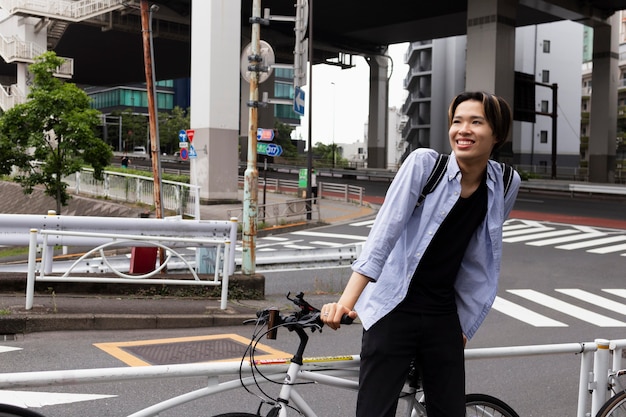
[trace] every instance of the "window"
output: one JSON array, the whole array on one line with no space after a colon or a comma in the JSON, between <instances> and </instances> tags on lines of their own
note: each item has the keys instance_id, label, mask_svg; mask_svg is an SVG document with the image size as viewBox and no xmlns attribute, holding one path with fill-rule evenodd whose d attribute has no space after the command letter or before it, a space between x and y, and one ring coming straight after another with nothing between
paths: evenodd
<instances>
[{"instance_id":1,"label":"window","mask_svg":"<svg viewBox=\"0 0 626 417\"><path fill-rule=\"evenodd\" d=\"M549 143L548 142L548 133L546 130L542 130L541 132L540 130L540 143L545 144Z\"/></svg>"},{"instance_id":2,"label":"window","mask_svg":"<svg viewBox=\"0 0 626 417\"><path fill-rule=\"evenodd\" d=\"M549 112L548 105L548 101L546 100L542 100L541 103L541 112L543 113L547 113Z\"/></svg>"},{"instance_id":3,"label":"window","mask_svg":"<svg viewBox=\"0 0 626 417\"><path fill-rule=\"evenodd\" d=\"M543 70L542 73L542 82L545 83L549 83L550 81L550 72L547 70Z\"/></svg>"},{"instance_id":4,"label":"window","mask_svg":"<svg viewBox=\"0 0 626 417\"><path fill-rule=\"evenodd\" d=\"M550 53L550 41L548 40L544 40L543 43L543 52L546 53Z\"/></svg>"}]
</instances>

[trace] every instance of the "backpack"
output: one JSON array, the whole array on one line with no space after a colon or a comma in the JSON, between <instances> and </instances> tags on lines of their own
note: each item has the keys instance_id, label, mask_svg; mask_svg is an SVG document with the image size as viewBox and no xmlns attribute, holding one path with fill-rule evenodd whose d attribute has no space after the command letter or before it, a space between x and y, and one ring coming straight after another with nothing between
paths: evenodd
<instances>
[{"instance_id":1,"label":"backpack","mask_svg":"<svg viewBox=\"0 0 626 417\"><path fill-rule=\"evenodd\" d=\"M444 176L449 157L447 154L439 154L438 158L425 186L424 187L416 204L416 208L422 204L427 194L431 193L436 187ZM504 163L500 163L502 167L503 174L504 196L508 195L507 194L513 179L513 173L514 171L512 167Z\"/></svg>"}]
</instances>

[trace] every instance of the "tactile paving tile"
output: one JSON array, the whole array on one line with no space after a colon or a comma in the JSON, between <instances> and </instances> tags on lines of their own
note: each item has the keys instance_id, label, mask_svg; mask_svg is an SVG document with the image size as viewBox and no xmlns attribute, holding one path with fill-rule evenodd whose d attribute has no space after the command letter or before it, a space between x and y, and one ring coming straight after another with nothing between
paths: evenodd
<instances>
[{"instance_id":1,"label":"tactile paving tile","mask_svg":"<svg viewBox=\"0 0 626 417\"><path fill-rule=\"evenodd\" d=\"M209 361L233 359L240 359L244 353L247 346L234 340L225 338L221 339L155 344L131 346L126 346L121 349L132 354L153 365L177 364L186 363L193 363Z\"/></svg>"}]
</instances>

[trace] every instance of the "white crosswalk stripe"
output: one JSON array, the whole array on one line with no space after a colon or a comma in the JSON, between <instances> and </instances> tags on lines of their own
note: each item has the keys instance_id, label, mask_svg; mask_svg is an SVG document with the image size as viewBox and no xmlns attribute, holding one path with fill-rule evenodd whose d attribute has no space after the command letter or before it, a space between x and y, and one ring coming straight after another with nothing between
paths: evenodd
<instances>
[{"instance_id":1,"label":"white crosswalk stripe","mask_svg":"<svg viewBox=\"0 0 626 417\"><path fill-rule=\"evenodd\" d=\"M516 290L507 290L507 292L515 295L543 306L560 312L599 327L626 327L626 323L591 311L566 302L554 297L539 292L531 289L520 289Z\"/></svg>"},{"instance_id":2,"label":"white crosswalk stripe","mask_svg":"<svg viewBox=\"0 0 626 417\"><path fill-rule=\"evenodd\" d=\"M556 289L557 292L562 293L583 301L587 302L596 306L610 310L626 316L626 304L620 303L598 295L579 289Z\"/></svg>"},{"instance_id":3,"label":"white crosswalk stripe","mask_svg":"<svg viewBox=\"0 0 626 417\"><path fill-rule=\"evenodd\" d=\"M530 246L541 247L553 247L560 250L583 250L591 254L603 254L618 253L626 257L626 231L586 226L548 223L543 223L536 221L509 219L503 226L503 243L523 243Z\"/></svg>"},{"instance_id":4,"label":"white crosswalk stripe","mask_svg":"<svg viewBox=\"0 0 626 417\"><path fill-rule=\"evenodd\" d=\"M493 309L516 319L522 321L535 327L568 327L568 325L535 312L531 310L500 297L496 297L493 305Z\"/></svg>"}]
</instances>

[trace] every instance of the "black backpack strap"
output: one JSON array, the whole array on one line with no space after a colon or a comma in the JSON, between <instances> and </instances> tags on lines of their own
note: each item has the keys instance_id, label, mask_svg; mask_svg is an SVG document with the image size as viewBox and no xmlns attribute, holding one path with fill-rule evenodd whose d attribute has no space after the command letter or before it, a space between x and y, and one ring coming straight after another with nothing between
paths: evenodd
<instances>
[{"instance_id":1,"label":"black backpack strap","mask_svg":"<svg viewBox=\"0 0 626 417\"><path fill-rule=\"evenodd\" d=\"M513 179L513 174L514 170L511 166L504 163L501 163L503 174L504 196L506 196L512 183Z\"/></svg>"},{"instance_id":2,"label":"black backpack strap","mask_svg":"<svg viewBox=\"0 0 626 417\"><path fill-rule=\"evenodd\" d=\"M420 206L423 202L427 194L431 193L436 187L443 177L445 173L449 155L445 154L439 154L434 167L420 195L416 204L416 208Z\"/></svg>"}]
</instances>

